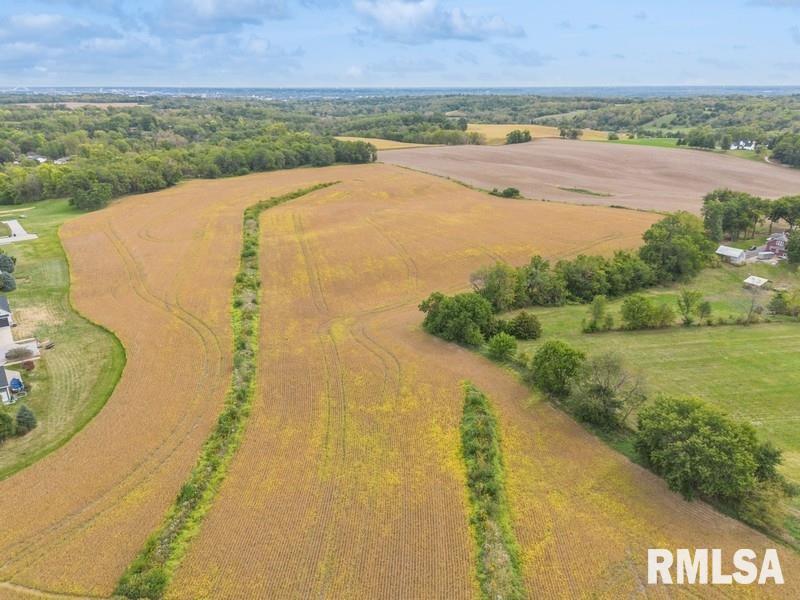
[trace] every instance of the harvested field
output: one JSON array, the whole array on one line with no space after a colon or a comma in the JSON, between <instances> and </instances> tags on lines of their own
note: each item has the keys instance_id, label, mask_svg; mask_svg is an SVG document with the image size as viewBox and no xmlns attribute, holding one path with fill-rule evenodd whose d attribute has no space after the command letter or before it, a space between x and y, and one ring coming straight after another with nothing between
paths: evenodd
<instances>
[{"instance_id":1,"label":"harvested field","mask_svg":"<svg viewBox=\"0 0 800 600\"><path fill-rule=\"evenodd\" d=\"M0 581L35 589L74 594L109 595L123 571L158 524L196 460L201 443L216 420L230 379L231 359L230 305L233 276L238 266L243 208L271 195L290 191L326 176L323 171L301 170L233 179L191 182L159 193L126 198L104 210L79 217L62 226L61 236L71 264L72 299L79 312L114 331L125 346L128 366L102 412L68 443L37 463L0 483Z\"/></svg>"},{"instance_id":2,"label":"harvested field","mask_svg":"<svg viewBox=\"0 0 800 600\"><path fill-rule=\"evenodd\" d=\"M449 177L484 189L515 187L528 197L584 204L618 205L640 209L665 211L686 210L699 214L703 195L716 188L727 187L770 198L800 193L800 171L708 152L617 144L600 144L561 140L539 140L532 143L496 147L468 146L425 148L395 151L380 155L382 161Z\"/></svg>"},{"instance_id":3,"label":"harvested field","mask_svg":"<svg viewBox=\"0 0 800 600\"><path fill-rule=\"evenodd\" d=\"M347 136L338 136L335 138L344 141L362 141L373 144L378 151L415 148L422 147L428 147L431 145L425 144L403 142L385 139Z\"/></svg>"},{"instance_id":4,"label":"harvested field","mask_svg":"<svg viewBox=\"0 0 800 600\"><path fill-rule=\"evenodd\" d=\"M487 124L469 123L467 131L475 131L486 136L486 140L489 145L502 145L506 143L506 135L513 130L529 130L534 139L549 138L560 138L560 128L546 125L528 124ZM588 129L583 129L582 140L593 141L607 140L608 136L608 132Z\"/></svg>"},{"instance_id":5,"label":"harvested field","mask_svg":"<svg viewBox=\"0 0 800 600\"><path fill-rule=\"evenodd\" d=\"M522 553L524 583L529 597L668 595L645 587L647 547L749 547L758 550L775 545L766 538L698 502L689 504L670 492L662 481L618 455L548 404L536 401L510 374L476 354L422 333L417 303L433 290L462 290L471 271L498 258L520 264L537 252L552 258L632 247L657 216L641 212L497 199L441 179L387 166L327 168L323 179L343 182L262 214L262 303L259 389L242 444L197 537L192 541L166 596L171 599L282 598L467 598L479 596L464 469L459 453L459 427L463 400L462 379L469 378L492 399L501 426L511 522ZM796 555L780 550L787 582L780 596L798 594ZM737 590L708 591L709 597L734 595ZM775 587L758 592L779 597Z\"/></svg>"}]
</instances>

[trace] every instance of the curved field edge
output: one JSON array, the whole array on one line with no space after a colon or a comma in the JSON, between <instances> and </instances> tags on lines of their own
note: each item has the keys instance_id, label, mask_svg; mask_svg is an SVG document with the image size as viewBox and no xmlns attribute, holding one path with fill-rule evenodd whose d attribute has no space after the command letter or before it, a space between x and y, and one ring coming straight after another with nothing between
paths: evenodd
<instances>
[{"instance_id":1,"label":"curved field edge","mask_svg":"<svg viewBox=\"0 0 800 600\"><path fill-rule=\"evenodd\" d=\"M470 522L477 547L477 573L483 599L490 600L500 598L512 600L524 598L524 593L518 547L512 530L504 483L504 469L500 443L499 425L487 397L468 381L463 384L465 394L461 428L461 441L462 457L465 463L471 510Z\"/></svg>"},{"instance_id":2,"label":"curved field edge","mask_svg":"<svg viewBox=\"0 0 800 600\"><path fill-rule=\"evenodd\" d=\"M61 237L61 230L63 223L58 226L55 238L57 242L58 252L58 257L63 260L68 272L67 288L65 296L69 310L80 319L107 335L111 344L110 363L92 384L98 387L90 394L91 398L72 428L59 438L9 466L0 469L0 480L5 479L30 466L62 447L82 431L103 408L111 396L121 377L127 361L127 355L123 344L113 331L89 318L75 306L72 296L72 267L68 256L64 249Z\"/></svg>"},{"instance_id":3,"label":"curved field edge","mask_svg":"<svg viewBox=\"0 0 800 600\"><path fill-rule=\"evenodd\" d=\"M255 390L256 370L258 350L260 283L258 256L260 230L259 215L267 209L333 185L338 182L328 182L307 187L259 202L247 208L244 213L240 265L235 280L232 299L233 352L233 373L223 409L214 428L204 444L197 462L168 512L162 524L147 540L144 547L119 580L115 593L126 598L161 598L171 577L184 555L188 543L197 532L203 517L209 509L224 477L231 459L240 445Z\"/></svg>"}]
</instances>

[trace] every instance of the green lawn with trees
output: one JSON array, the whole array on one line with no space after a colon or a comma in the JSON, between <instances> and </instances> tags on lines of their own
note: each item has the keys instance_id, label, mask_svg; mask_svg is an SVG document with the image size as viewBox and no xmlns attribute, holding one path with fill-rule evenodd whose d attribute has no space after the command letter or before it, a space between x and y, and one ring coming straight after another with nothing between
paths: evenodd
<instances>
[{"instance_id":1,"label":"green lawn with trees","mask_svg":"<svg viewBox=\"0 0 800 600\"><path fill-rule=\"evenodd\" d=\"M52 200L24 206L25 211L11 213L23 222L27 230L39 235L39 239L5 246L3 250L17 258L16 270L17 290L7 295L15 318L19 324L14 331L15 338L34 336L55 342L54 349L43 350L42 360L36 361L34 371L23 372L23 377L30 390L22 402L7 408L0 408L0 413L15 416L22 406L27 406L34 414L38 425L25 435L10 438L0 445L0 478L5 477L34 462L66 442L102 408L120 377L125 361L124 349L114 335L80 316L72 307L69 298L69 272L67 260L58 236L58 228L65 221L78 216L80 212L69 206L67 200Z\"/></svg>"},{"instance_id":2,"label":"green lawn with trees","mask_svg":"<svg viewBox=\"0 0 800 600\"><path fill-rule=\"evenodd\" d=\"M657 305L672 307L674 314L673 326L665 328L584 333L585 324L591 317L589 306L574 304L556 307L540 307L527 309L541 321L542 335L538 340L518 342L519 350L531 355L547 340L561 340L590 357L603 355L611 350L620 355L626 367L642 373L650 399L661 393L680 396L696 396L722 409L733 417L751 423L760 435L784 450L783 472L794 481L800 482L800 410L796 392L800 387L800 354L793 350L800 346L800 321L792 317L771 315L766 308L773 294L769 291L757 292L756 303L765 308L758 317L759 322L748 325L738 324L750 311L754 295L743 287L742 280L751 274L767 277L778 286L800 290L800 276L787 265L749 265L743 268L725 266L705 270L691 282L650 289L640 293ZM684 289L695 291L710 305L712 326L695 321L691 326L683 326L678 302ZM608 300L605 314L610 315L616 327L624 325L621 314L625 299Z\"/></svg>"}]
</instances>

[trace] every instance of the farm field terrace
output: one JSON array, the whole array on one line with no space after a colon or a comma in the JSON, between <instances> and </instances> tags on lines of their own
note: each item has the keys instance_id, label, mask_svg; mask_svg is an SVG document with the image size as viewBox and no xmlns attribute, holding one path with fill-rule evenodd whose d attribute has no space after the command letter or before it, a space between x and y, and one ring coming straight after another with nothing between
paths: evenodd
<instances>
[{"instance_id":1,"label":"farm field terrace","mask_svg":"<svg viewBox=\"0 0 800 600\"><path fill-rule=\"evenodd\" d=\"M466 131L474 131L483 134L486 138L486 143L490 145L504 145L506 142L506 135L513 130L528 130L534 139L545 138L560 138L560 128L552 126L532 124L499 124L469 123ZM598 131L590 129L584 129L581 139L589 141L607 140L608 133L603 131Z\"/></svg>"},{"instance_id":2,"label":"farm field terrace","mask_svg":"<svg viewBox=\"0 0 800 600\"><path fill-rule=\"evenodd\" d=\"M141 549L148 534L159 524L197 458L200 446L217 418L231 377L231 292L241 248L241 228L243 208L263 199L321 181L324 171L305 169L233 179L190 182L159 193L124 198L105 209L70 220L59 231L72 269L71 299L78 311L115 332L126 350L127 363L120 379L102 411L68 442L45 458L0 482L0 556L0 598L13 585L63 594L109 596L127 565ZM64 266L37 271L39 281L64 281Z\"/></svg>"},{"instance_id":3,"label":"farm field terrace","mask_svg":"<svg viewBox=\"0 0 800 600\"><path fill-rule=\"evenodd\" d=\"M385 139L348 136L336 136L336 139L344 141L362 141L372 144L378 151L388 150L405 149L423 147L428 147L428 144L411 143Z\"/></svg>"},{"instance_id":4,"label":"farm field terrace","mask_svg":"<svg viewBox=\"0 0 800 600\"><path fill-rule=\"evenodd\" d=\"M709 152L609 143L592 143L570 140L541 139L528 143L496 147L480 146L455 146L398 150L380 155L381 161L444 176L484 189L517 187L525 197L583 204L615 205L638 209L665 211L685 210L699 214L703 196L715 188L726 187L770 198L796 194L800 186L800 171Z\"/></svg>"},{"instance_id":5,"label":"farm field terrace","mask_svg":"<svg viewBox=\"0 0 800 600\"><path fill-rule=\"evenodd\" d=\"M520 349L532 354L545 339L561 339L592 356L613 350L621 355L629 367L639 371L645 376L652 397L660 393L682 396L695 396L715 404L733 417L752 423L762 439L768 439L784 450L783 473L796 482L800 482L800 408L797 404L796 391L800 385L800 357L793 349L800 346L800 323L786 317L770 317L774 321L749 325L679 326L664 329L583 334L580 325L588 313L587 305L530 309L541 321L544 333L538 341L521 343ZM752 297L742 286L742 280L751 274L768 278L780 285L795 289L800 285L800 277L785 266L748 265L742 268L726 267L704 270L698 278L683 286L656 289L645 293L657 302L670 304L677 311L676 301L681 287L698 291L713 305L713 321L746 316ZM609 312L620 326L619 308L622 300L609 302ZM764 306L772 295L769 291L758 293L758 302Z\"/></svg>"},{"instance_id":6,"label":"farm field terrace","mask_svg":"<svg viewBox=\"0 0 800 600\"><path fill-rule=\"evenodd\" d=\"M44 351L34 370L23 375L30 392L21 402L29 406L37 416L38 426L24 436L8 439L0 448L0 480L39 459L68 440L100 410L108 398L120 376L125 360L123 348L112 334L88 321L73 309L69 300L69 268L58 234L60 225L82 214L68 206L64 199L25 206L10 206L0 210L0 218L18 218L29 231L37 234L39 239L3 246L4 252L17 257L17 290L7 294L17 326L14 330L15 339L34 337L54 340L55 348ZM15 414L16 406L5 410Z\"/></svg>"},{"instance_id":7,"label":"farm field terrace","mask_svg":"<svg viewBox=\"0 0 800 600\"><path fill-rule=\"evenodd\" d=\"M522 581L528 597L594 595L611 598L641 593L648 547L706 547L762 549L773 542L699 502L686 503L654 476L603 444L561 412L534 396L509 372L463 348L439 340L421 331L418 303L433 290L460 291L476 267L499 259L515 264L538 252L554 258L637 247L642 232L659 217L651 213L495 198L442 179L385 165L324 169L322 178L341 183L263 212L261 219L261 261L262 285L258 390L244 437L215 500L185 554L166 592L169 599L276 597L402 598L473 598L479 595L463 460L458 449L463 397L462 381L468 378L492 400L501 429L509 509L522 561ZM800 581L788 580L783 589L765 587L758 592L773 597L796 592ZM790 551L779 550L786 574L800 564ZM710 590L710 598L737 594L737 590Z\"/></svg>"}]
</instances>

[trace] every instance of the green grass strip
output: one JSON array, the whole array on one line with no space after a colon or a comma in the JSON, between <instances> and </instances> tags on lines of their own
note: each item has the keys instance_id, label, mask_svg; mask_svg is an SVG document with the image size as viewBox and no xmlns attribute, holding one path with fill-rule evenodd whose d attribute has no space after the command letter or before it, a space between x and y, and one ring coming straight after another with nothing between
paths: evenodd
<instances>
[{"instance_id":1,"label":"green grass strip","mask_svg":"<svg viewBox=\"0 0 800 600\"><path fill-rule=\"evenodd\" d=\"M337 183L331 182L316 185L262 201L247 208L244 213L242 246L239 270L235 279L232 304L233 348L233 373L223 409L213 430L203 445L199 459L159 528L150 536L139 554L129 566L117 584L115 594L129 598L157 600L161 598L172 576L184 555L188 543L198 530L203 517L209 509L224 477L231 459L240 444L255 390L259 336L259 318L260 286L259 264L260 214L270 208Z\"/></svg>"},{"instance_id":2,"label":"green grass strip","mask_svg":"<svg viewBox=\"0 0 800 600\"><path fill-rule=\"evenodd\" d=\"M477 573L483 599L491 600L521 599L525 597L518 550L511 525L504 487L503 465L498 424L489 401L483 393L468 382L464 384L465 396L461 426L462 455L465 462L471 509L470 521L478 548Z\"/></svg>"}]
</instances>

